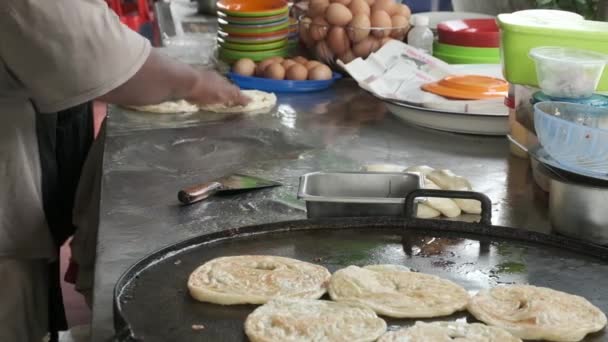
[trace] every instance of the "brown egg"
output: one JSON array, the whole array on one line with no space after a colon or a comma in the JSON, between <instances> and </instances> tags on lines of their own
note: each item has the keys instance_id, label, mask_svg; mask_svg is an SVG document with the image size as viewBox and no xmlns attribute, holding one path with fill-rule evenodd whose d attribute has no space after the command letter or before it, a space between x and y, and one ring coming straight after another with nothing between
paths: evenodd
<instances>
[{"instance_id":1,"label":"brown egg","mask_svg":"<svg viewBox=\"0 0 608 342\"><path fill-rule=\"evenodd\" d=\"M282 63L284 60L284 58L279 56L272 56L274 57L270 57L265 60L273 61L277 63Z\"/></svg>"},{"instance_id":2,"label":"brown egg","mask_svg":"<svg viewBox=\"0 0 608 342\"><path fill-rule=\"evenodd\" d=\"M306 80L308 76L308 69L304 66L300 64L294 64L286 70L286 79L291 80Z\"/></svg>"},{"instance_id":3,"label":"brown egg","mask_svg":"<svg viewBox=\"0 0 608 342\"><path fill-rule=\"evenodd\" d=\"M330 0L331 3L339 3L344 5L347 6L351 3L352 0Z\"/></svg>"},{"instance_id":4,"label":"brown egg","mask_svg":"<svg viewBox=\"0 0 608 342\"><path fill-rule=\"evenodd\" d=\"M311 17L324 16L326 10L330 3L329 0L310 0L308 8L308 15Z\"/></svg>"},{"instance_id":5,"label":"brown egg","mask_svg":"<svg viewBox=\"0 0 608 342\"><path fill-rule=\"evenodd\" d=\"M275 64L270 64L264 71L264 77L271 79L278 80L283 80L285 77L285 70L283 66L282 65L278 63L273 63Z\"/></svg>"},{"instance_id":6,"label":"brown egg","mask_svg":"<svg viewBox=\"0 0 608 342\"><path fill-rule=\"evenodd\" d=\"M301 20L299 27L299 38L302 43L307 47L309 48L313 46L314 45L314 41L311 36L310 31L311 25L310 25L312 21L310 18L306 17Z\"/></svg>"},{"instance_id":7,"label":"brown egg","mask_svg":"<svg viewBox=\"0 0 608 342\"><path fill-rule=\"evenodd\" d=\"M308 79L311 80L328 80L332 78L332 72L330 68L328 66L324 65L319 65L309 71Z\"/></svg>"},{"instance_id":8,"label":"brown egg","mask_svg":"<svg viewBox=\"0 0 608 342\"><path fill-rule=\"evenodd\" d=\"M409 19L411 16L411 12L410 8L406 5L405 4L401 4L397 6L397 14L407 18Z\"/></svg>"},{"instance_id":9,"label":"brown egg","mask_svg":"<svg viewBox=\"0 0 608 342\"><path fill-rule=\"evenodd\" d=\"M294 61L300 64L305 65L308 61L309 60L302 56L297 56L293 58Z\"/></svg>"},{"instance_id":10,"label":"brown egg","mask_svg":"<svg viewBox=\"0 0 608 342\"><path fill-rule=\"evenodd\" d=\"M315 49L315 53L318 59L323 62L328 63L329 63L333 62L334 54L326 42L327 41L321 41L316 43Z\"/></svg>"},{"instance_id":11,"label":"brown egg","mask_svg":"<svg viewBox=\"0 0 608 342\"><path fill-rule=\"evenodd\" d=\"M329 25L327 21L322 17L316 17L312 19L312 22L310 28L310 32L311 38L315 41L319 41L323 40L326 36L329 29Z\"/></svg>"},{"instance_id":12,"label":"brown egg","mask_svg":"<svg viewBox=\"0 0 608 342\"><path fill-rule=\"evenodd\" d=\"M298 63L291 59L285 59L281 64L284 68L286 70L290 67L295 64L297 64Z\"/></svg>"},{"instance_id":13,"label":"brown egg","mask_svg":"<svg viewBox=\"0 0 608 342\"><path fill-rule=\"evenodd\" d=\"M354 45L352 50L354 55L357 57L366 58L370 53L375 51L379 48L380 44L378 40L372 36L369 36L362 41Z\"/></svg>"},{"instance_id":14,"label":"brown egg","mask_svg":"<svg viewBox=\"0 0 608 342\"><path fill-rule=\"evenodd\" d=\"M327 9L325 15L326 21L332 25L341 26L346 26L352 19L352 14L348 8L344 5L339 3L331 3Z\"/></svg>"},{"instance_id":15,"label":"brown egg","mask_svg":"<svg viewBox=\"0 0 608 342\"><path fill-rule=\"evenodd\" d=\"M331 28L328 34L326 41L330 49L334 55L339 55L345 52L350 49L350 42L348 37L344 28L338 26L334 26L336 27Z\"/></svg>"},{"instance_id":16,"label":"brown egg","mask_svg":"<svg viewBox=\"0 0 608 342\"><path fill-rule=\"evenodd\" d=\"M370 7L366 1L364 0L352 0L352 1L349 6L349 9L354 17L360 14L363 14L369 17L369 16L371 12Z\"/></svg>"},{"instance_id":17,"label":"brown egg","mask_svg":"<svg viewBox=\"0 0 608 342\"><path fill-rule=\"evenodd\" d=\"M375 4L375 0L366 0L366 2L367 2L369 6L373 6Z\"/></svg>"},{"instance_id":18,"label":"brown egg","mask_svg":"<svg viewBox=\"0 0 608 342\"><path fill-rule=\"evenodd\" d=\"M344 63L347 64L349 63L356 58L356 57L351 50L347 50L346 52L341 55L338 56L338 59Z\"/></svg>"},{"instance_id":19,"label":"brown egg","mask_svg":"<svg viewBox=\"0 0 608 342\"><path fill-rule=\"evenodd\" d=\"M397 13L399 9L399 7L395 0L376 0L374 4L371 9L372 13L376 11L383 11L387 13L391 16Z\"/></svg>"},{"instance_id":20,"label":"brown egg","mask_svg":"<svg viewBox=\"0 0 608 342\"><path fill-rule=\"evenodd\" d=\"M379 10L377 11L373 11L370 19L372 27L377 28L388 28L392 27L392 22L391 18L388 13L384 11ZM389 35L391 30L389 29L374 29L372 32L373 35L379 38L385 37Z\"/></svg>"},{"instance_id":21,"label":"brown egg","mask_svg":"<svg viewBox=\"0 0 608 342\"><path fill-rule=\"evenodd\" d=\"M274 60L270 59L266 59L258 63L255 74L260 77L264 77L264 72L267 67L272 64L275 63Z\"/></svg>"},{"instance_id":22,"label":"brown egg","mask_svg":"<svg viewBox=\"0 0 608 342\"><path fill-rule=\"evenodd\" d=\"M404 36L405 32L409 26L409 22L407 18L399 15L396 15L391 18L393 30L391 30L390 35L392 38L399 39Z\"/></svg>"},{"instance_id":23,"label":"brown egg","mask_svg":"<svg viewBox=\"0 0 608 342\"><path fill-rule=\"evenodd\" d=\"M240 75L247 76L253 76L255 72L256 68L256 65L254 61L248 58L242 58L237 61L233 66L232 70L236 73Z\"/></svg>"},{"instance_id":24,"label":"brown egg","mask_svg":"<svg viewBox=\"0 0 608 342\"><path fill-rule=\"evenodd\" d=\"M311 60L305 64L305 68L306 66L307 70L310 70L315 67L322 64L322 63L318 62L320 61Z\"/></svg>"},{"instance_id":25,"label":"brown egg","mask_svg":"<svg viewBox=\"0 0 608 342\"><path fill-rule=\"evenodd\" d=\"M363 14L359 14L354 17L349 25L347 29L347 33L350 39L354 44L360 42L370 35L370 31L371 23L369 17Z\"/></svg>"}]
</instances>

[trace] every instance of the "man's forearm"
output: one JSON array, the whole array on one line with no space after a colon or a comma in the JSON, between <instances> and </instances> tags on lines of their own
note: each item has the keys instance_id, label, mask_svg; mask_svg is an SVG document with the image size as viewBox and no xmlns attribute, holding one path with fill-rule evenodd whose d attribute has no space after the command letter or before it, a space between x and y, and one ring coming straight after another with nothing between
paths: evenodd
<instances>
[{"instance_id":1,"label":"man's forearm","mask_svg":"<svg viewBox=\"0 0 608 342\"><path fill-rule=\"evenodd\" d=\"M142 105L155 104L167 101L188 98L198 82L202 82L205 72L197 70L186 64L177 62L167 57L156 51L152 50L149 57L141 68L132 78L117 88L102 96L100 100L110 103L122 105Z\"/></svg>"}]
</instances>

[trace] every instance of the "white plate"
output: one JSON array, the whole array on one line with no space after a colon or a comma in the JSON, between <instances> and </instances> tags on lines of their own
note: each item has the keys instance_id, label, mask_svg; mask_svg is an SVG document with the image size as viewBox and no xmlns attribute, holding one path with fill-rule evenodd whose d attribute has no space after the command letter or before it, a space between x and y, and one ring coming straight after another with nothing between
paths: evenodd
<instances>
[{"instance_id":1,"label":"white plate","mask_svg":"<svg viewBox=\"0 0 608 342\"><path fill-rule=\"evenodd\" d=\"M438 130L458 133L482 135L503 136L509 133L509 129L508 116L500 116L493 114L478 114L436 111L421 107L414 106L402 103L392 102L385 102L388 110L401 119L407 122L420 126Z\"/></svg>"},{"instance_id":2,"label":"white plate","mask_svg":"<svg viewBox=\"0 0 608 342\"><path fill-rule=\"evenodd\" d=\"M416 13L416 15L421 15L429 17L430 20L429 27L432 30L436 30L438 24L445 21L454 20L470 19L474 19L495 18L494 16L480 13L466 12L450 12L445 11L441 12L430 12Z\"/></svg>"}]
</instances>

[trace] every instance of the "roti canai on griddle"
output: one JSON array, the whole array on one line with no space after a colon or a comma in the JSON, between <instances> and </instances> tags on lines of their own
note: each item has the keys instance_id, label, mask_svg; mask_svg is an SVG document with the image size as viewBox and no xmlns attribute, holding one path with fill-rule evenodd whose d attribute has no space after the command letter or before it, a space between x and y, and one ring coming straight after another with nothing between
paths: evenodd
<instances>
[{"instance_id":1,"label":"roti canai on griddle","mask_svg":"<svg viewBox=\"0 0 608 342\"><path fill-rule=\"evenodd\" d=\"M521 340L502 329L478 323L452 322L434 322L430 323L420 322L416 322L415 326L400 329L396 331L387 332L377 342L451 342L455 341L470 342L521 342Z\"/></svg>"},{"instance_id":2,"label":"roti canai on griddle","mask_svg":"<svg viewBox=\"0 0 608 342\"><path fill-rule=\"evenodd\" d=\"M238 304L262 304L273 298L280 297L317 299L325 294L328 281L331 275L327 269L321 266L289 258L274 256L245 255L239 256L223 257L211 260L198 268L191 274L187 284L191 296L200 301L225 305Z\"/></svg>"},{"instance_id":3,"label":"roti canai on griddle","mask_svg":"<svg viewBox=\"0 0 608 342\"><path fill-rule=\"evenodd\" d=\"M251 342L268 342L272 341L291 342L367 342L376 341L386 330L386 323L370 309L356 304L342 303L321 300L291 299L280 298L269 302L253 311L247 318L245 324L245 331Z\"/></svg>"},{"instance_id":4,"label":"roti canai on griddle","mask_svg":"<svg viewBox=\"0 0 608 342\"><path fill-rule=\"evenodd\" d=\"M356 302L369 307L379 314L399 318L425 318L443 316L465 309L469 298L467 291L460 286L448 280L432 275L414 272L403 266L393 265L373 265L361 268L356 266L352 266L339 270L332 275L328 291L332 299L339 302Z\"/></svg>"},{"instance_id":5,"label":"roti canai on griddle","mask_svg":"<svg viewBox=\"0 0 608 342\"><path fill-rule=\"evenodd\" d=\"M527 285L508 285L482 290L469 301L468 311L481 321L490 325L500 327L523 339L559 341L580 341L589 333L597 332L604 328L607 323L606 315L598 308L582 297L546 288Z\"/></svg>"}]
</instances>

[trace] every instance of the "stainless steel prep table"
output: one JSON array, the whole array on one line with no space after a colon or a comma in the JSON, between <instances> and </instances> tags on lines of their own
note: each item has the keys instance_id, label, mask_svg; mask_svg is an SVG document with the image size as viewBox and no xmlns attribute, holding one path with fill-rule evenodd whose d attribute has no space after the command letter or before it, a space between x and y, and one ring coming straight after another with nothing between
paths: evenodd
<instances>
[{"instance_id":1,"label":"stainless steel prep table","mask_svg":"<svg viewBox=\"0 0 608 342\"><path fill-rule=\"evenodd\" d=\"M507 138L469 136L444 133L406 125L387 112L382 103L362 91L351 80L342 80L330 91L297 95L279 95L279 105L275 113L250 116L209 114L169 115L137 113L114 107L110 107L104 159L100 223L98 239L92 333L94 341L105 341L113 335L112 306L113 287L119 276L138 259L166 245L201 234L239 226L305 218L304 203L297 200L296 196L299 176L312 171L354 171L366 164L387 163L409 165L425 164L438 168L447 168L470 179L475 189L488 195L494 204L493 223L545 232L549 231L546 195L534 185L528 161L511 157ZM179 207L176 195L179 188L237 171L283 182L284 187L225 198L217 198L187 207Z\"/></svg>"}]
</instances>

